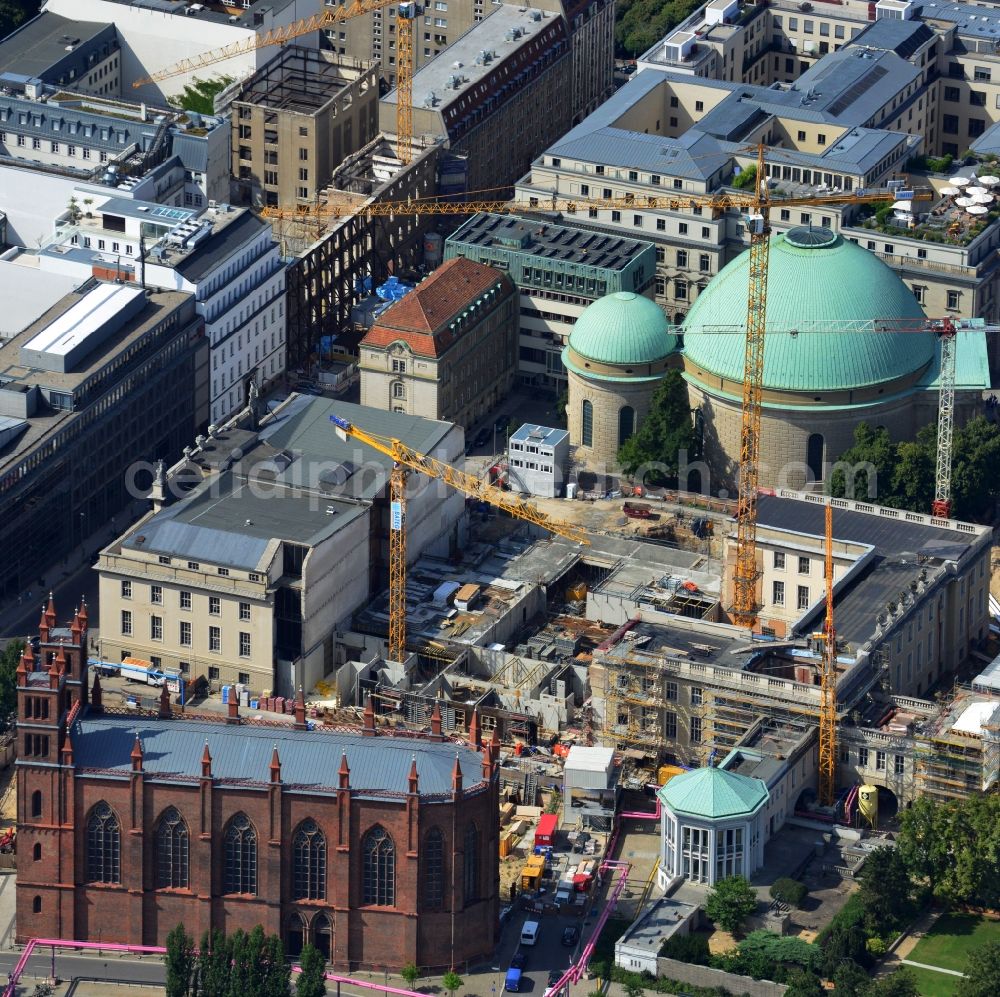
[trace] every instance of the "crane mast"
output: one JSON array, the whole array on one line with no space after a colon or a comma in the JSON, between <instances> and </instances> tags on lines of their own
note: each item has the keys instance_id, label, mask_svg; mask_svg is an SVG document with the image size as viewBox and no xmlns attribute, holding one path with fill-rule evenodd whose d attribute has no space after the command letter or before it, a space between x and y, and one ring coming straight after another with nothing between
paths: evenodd
<instances>
[{"instance_id":1,"label":"crane mast","mask_svg":"<svg viewBox=\"0 0 1000 997\"><path fill-rule=\"evenodd\" d=\"M549 517L534 505L430 456L415 450L398 439L371 434L335 414L330 419L339 437L345 441L352 439L368 445L393 460L394 464L390 479L390 593L389 654L390 660L403 661L406 651L406 553L405 530L405 486L407 471L416 471L480 500L574 542L590 545L586 533L581 527Z\"/></svg>"},{"instance_id":2,"label":"crane mast","mask_svg":"<svg viewBox=\"0 0 1000 997\"><path fill-rule=\"evenodd\" d=\"M756 537L762 391L770 230L770 206L762 143L758 148L757 171L755 179L755 196L748 222L751 240L742 409L740 465L738 482L736 559L734 579L733 618L738 625L752 627L757 619L757 598Z\"/></svg>"},{"instance_id":3,"label":"crane mast","mask_svg":"<svg viewBox=\"0 0 1000 997\"><path fill-rule=\"evenodd\" d=\"M825 555L826 611L824 627L824 643L821 682L821 699L819 733L819 799L822 806L830 806L834 803L836 787L836 633L834 625L833 594L833 554L832 505L828 503L825 508Z\"/></svg>"}]
</instances>

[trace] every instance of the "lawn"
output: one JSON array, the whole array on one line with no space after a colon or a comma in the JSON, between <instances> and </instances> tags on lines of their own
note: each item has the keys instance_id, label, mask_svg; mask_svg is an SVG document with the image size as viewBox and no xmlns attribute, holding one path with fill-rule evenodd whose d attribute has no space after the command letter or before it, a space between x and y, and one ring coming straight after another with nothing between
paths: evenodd
<instances>
[{"instance_id":1,"label":"lawn","mask_svg":"<svg viewBox=\"0 0 1000 997\"><path fill-rule=\"evenodd\" d=\"M912 966L903 967L915 977L921 997L953 997L960 978L941 973L922 969Z\"/></svg>"},{"instance_id":2,"label":"lawn","mask_svg":"<svg viewBox=\"0 0 1000 997\"><path fill-rule=\"evenodd\" d=\"M989 941L1000 940L1000 922L989 920L974 914L953 913L944 915L939 918L932 929L906 957L914 961L964 972L967 957L971 950ZM942 993L951 993L945 989Z\"/></svg>"}]
</instances>

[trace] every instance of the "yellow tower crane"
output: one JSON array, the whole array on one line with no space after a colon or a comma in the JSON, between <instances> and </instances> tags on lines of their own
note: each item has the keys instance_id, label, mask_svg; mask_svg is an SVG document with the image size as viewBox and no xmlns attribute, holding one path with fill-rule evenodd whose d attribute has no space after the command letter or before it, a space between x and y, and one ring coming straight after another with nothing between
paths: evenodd
<instances>
[{"instance_id":1,"label":"yellow tower crane","mask_svg":"<svg viewBox=\"0 0 1000 997\"><path fill-rule=\"evenodd\" d=\"M416 4L411 2L392 0L353 0L350 4L329 8L307 18L251 36L243 40L190 57L133 82L133 87L138 88L176 76L197 71L224 61L275 45L284 45L296 39L331 27L356 16L396 6L397 44L397 157L406 165L412 159L412 111L413 33L416 20Z\"/></svg>"},{"instance_id":2,"label":"yellow tower crane","mask_svg":"<svg viewBox=\"0 0 1000 997\"><path fill-rule=\"evenodd\" d=\"M479 212L510 213L547 210L576 214L577 210L639 208L682 210L698 207L719 211L735 208L747 211L747 222L750 238L750 258L745 350L740 459L737 512L737 540L732 616L737 625L754 627L758 612L757 597L756 539L760 441L771 205L788 206L846 205L889 201L931 199L931 189L881 189L770 198L763 143L758 145L753 192L743 193L729 191L706 195L692 194L638 197L633 194L608 198L531 198L527 202L488 200L444 201L436 200L377 201L359 207L356 203L338 202L307 206L264 208L263 216L282 219L348 215L382 217L409 214L465 215Z\"/></svg>"},{"instance_id":3,"label":"yellow tower crane","mask_svg":"<svg viewBox=\"0 0 1000 997\"><path fill-rule=\"evenodd\" d=\"M331 415L330 419L342 440L354 439L393 459L394 464L390 479L390 558L389 654L390 660L403 661L406 651L406 578L405 485L408 472L412 470L438 480L457 490L577 543L589 545L586 533L581 527L551 518L534 505L428 455L418 452L397 439L369 433L337 415Z\"/></svg>"},{"instance_id":4,"label":"yellow tower crane","mask_svg":"<svg viewBox=\"0 0 1000 997\"><path fill-rule=\"evenodd\" d=\"M819 801L824 807L834 804L836 785L836 679L836 661L837 655L833 603L833 506L828 503L825 508L825 565L826 587L826 612L824 628L824 650L821 677L821 702L819 720Z\"/></svg>"}]
</instances>

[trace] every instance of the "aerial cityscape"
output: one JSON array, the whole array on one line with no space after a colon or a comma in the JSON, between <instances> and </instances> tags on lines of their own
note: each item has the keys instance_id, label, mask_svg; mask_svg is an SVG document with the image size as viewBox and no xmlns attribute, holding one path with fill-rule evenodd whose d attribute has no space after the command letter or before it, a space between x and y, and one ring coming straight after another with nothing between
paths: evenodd
<instances>
[{"instance_id":1,"label":"aerial cityscape","mask_svg":"<svg viewBox=\"0 0 1000 997\"><path fill-rule=\"evenodd\" d=\"M900 0L0 0L0 680L0 987L3 997L375 997L644 997L999 997L1000 954L1000 3Z\"/></svg>"}]
</instances>

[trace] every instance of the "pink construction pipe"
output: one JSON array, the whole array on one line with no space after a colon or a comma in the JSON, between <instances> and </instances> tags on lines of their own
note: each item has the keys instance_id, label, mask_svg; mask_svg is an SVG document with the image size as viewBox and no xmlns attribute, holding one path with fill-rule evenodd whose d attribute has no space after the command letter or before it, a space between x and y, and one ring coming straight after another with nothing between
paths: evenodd
<instances>
[{"instance_id":1,"label":"pink construction pipe","mask_svg":"<svg viewBox=\"0 0 1000 997\"><path fill-rule=\"evenodd\" d=\"M656 808L655 812L625 812L620 814L620 818L656 820L659 820L661 816L662 804L657 797Z\"/></svg>"}]
</instances>

